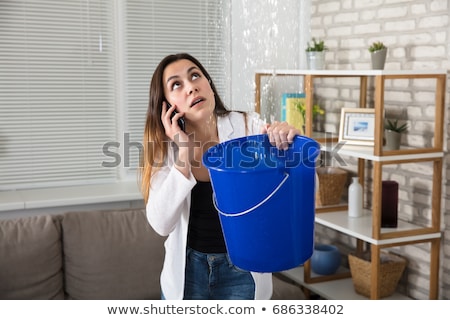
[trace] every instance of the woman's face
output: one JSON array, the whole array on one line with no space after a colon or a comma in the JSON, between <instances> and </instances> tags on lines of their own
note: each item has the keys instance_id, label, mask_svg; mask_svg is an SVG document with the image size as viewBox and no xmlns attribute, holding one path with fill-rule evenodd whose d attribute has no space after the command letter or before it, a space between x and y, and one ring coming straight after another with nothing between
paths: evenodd
<instances>
[{"instance_id":1,"label":"woman's face","mask_svg":"<svg viewBox=\"0 0 450 320\"><path fill-rule=\"evenodd\" d=\"M164 93L166 98L171 105L175 105L178 112L185 112L184 118L192 122L209 118L214 111L215 105L214 93L207 78L201 71L196 64L187 59L183 59L172 63L167 66L163 73L163 79Z\"/></svg>"}]
</instances>

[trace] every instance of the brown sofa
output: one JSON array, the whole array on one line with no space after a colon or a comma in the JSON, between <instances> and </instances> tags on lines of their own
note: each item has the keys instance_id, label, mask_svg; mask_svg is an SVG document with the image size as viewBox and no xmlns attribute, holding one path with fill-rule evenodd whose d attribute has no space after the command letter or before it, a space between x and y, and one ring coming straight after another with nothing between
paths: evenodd
<instances>
[{"instance_id":1,"label":"brown sofa","mask_svg":"<svg viewBox=\"0 0 450 320\"><path fill-rule=\"evenodd\" d=\"M113 299L117 300L134 299L160 299L159 277L164 255L163 238L156 234L147 222L143 209L132 210L71 212L60 215L45 215L6 220L0 220L0 299ZM303 299L304 295L300 288L274 277L274 292L273 299Z\"/></svg>"}]
</instances>

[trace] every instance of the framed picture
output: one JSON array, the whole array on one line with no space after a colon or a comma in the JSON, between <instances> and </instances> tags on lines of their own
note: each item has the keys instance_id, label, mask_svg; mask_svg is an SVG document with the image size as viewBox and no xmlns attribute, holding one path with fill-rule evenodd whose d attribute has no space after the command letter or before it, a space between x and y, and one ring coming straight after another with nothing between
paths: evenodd
<instances>
[{"instance_id":1,"label":"framed picture","mask_svg":"<svg viewBox=\"0 0 450 320\"><path fill-rule=\"evenodd\" d=\"M339 142L344 142L348 144L359 145L374 146L375 118L375 111L371 108L342 108L339 135Z\"/></svg>"}]
</instances>

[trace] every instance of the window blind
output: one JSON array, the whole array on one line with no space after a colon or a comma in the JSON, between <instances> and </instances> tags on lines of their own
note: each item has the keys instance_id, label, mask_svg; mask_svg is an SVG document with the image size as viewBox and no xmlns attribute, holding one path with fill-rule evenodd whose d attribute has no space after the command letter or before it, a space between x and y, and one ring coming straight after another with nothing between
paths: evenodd
<instances>
[{"instance_id":1,"label":"window blind","mask_svg":"<svg viewBox=\"0 0 450 320\"><path fill-rule=\"evenodd\" d=\"M207 68L221 93L225 90L225 66L226 58L223 20L227 18L222 1L193 0L189 1L85 0L40 0L0 1L0 190L5 190L101 183L120 180L124 177L118 172L127 164L126 171L135 176L138 163L138 149L134 147L124 151L121 163L114 166L104 166L111 158L105 157L103 149L106 142L120 142L120 148L126 148L125 141L141 143L148 100L148 88L151 75L158 62L167 54L184 51L196 56ZM117 70L123 70L123 78L118 77ZM124 95L118 102L118 92ZM118 43L116 39L123 39L123 43Z\"/></svg>"},{"instance_id":2,"label":"window blind","mask_svg":"<svg viewBox=\"0 0 450 320\"><path fill-rule=\"evenodd\" d=\"M127 121L126 130L130 140L138 143L142 141L143 131L149 96L149 86L152 74L157 65L166 55L181 52L189 53L198 59L206 68L210 74L220 94L224 95L226 83L226 32L224 22L228 14L228 9L222 1L194 0L174 0L170 1L160 0L147 1L129 0L127 4L126 15L126 81ZM138 148L131 148L129 153L130 159L129 173L133 174L138 165Z\"/></svg>"},{"instance_id":3,"label":"window blind","mask_svg":"<svg viewBox=\"0 0 450 320\"><path fill-rule=\"evenodd\" d=\"M0 1L0 188L4 190L82 184L86 183L111 181L116 179L116 171L102 166L103 157L102 146L106 141L114 140L116 130L114 93L115 89L112 23L112 12L107 1L57 0L25 1Z\"/></svg>"}]
</instances>

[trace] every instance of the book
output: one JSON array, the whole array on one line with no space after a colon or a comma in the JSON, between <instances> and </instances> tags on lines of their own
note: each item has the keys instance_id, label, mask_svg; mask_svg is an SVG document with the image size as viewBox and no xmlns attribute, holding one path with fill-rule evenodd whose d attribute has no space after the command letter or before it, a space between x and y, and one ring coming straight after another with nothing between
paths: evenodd
<instances>
[{"instance_id":1,"label":"book","mask_svg":"<svg viewBox=\"0 0 450 320\"><path fill-rule=\"evenodd\" d=\"M300 102L305 103L306 98L305 93L282 93L281 112L281 121L285 121L294 126L299 130L303 131L303 118L301 112L296 108L296 104Z\"/></svg>"}]
</instances>

